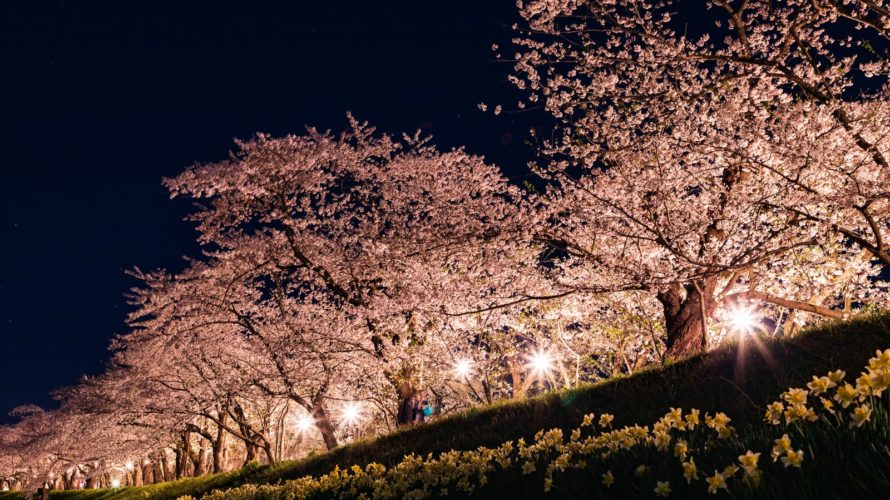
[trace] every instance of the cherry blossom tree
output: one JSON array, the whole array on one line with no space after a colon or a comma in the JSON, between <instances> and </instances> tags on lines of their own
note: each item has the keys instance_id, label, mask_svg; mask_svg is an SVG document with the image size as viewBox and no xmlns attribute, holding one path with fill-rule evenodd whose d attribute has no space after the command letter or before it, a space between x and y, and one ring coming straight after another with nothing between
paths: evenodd
<instances>
[{"instance_id":1,"label":"cherry blossom tree","mask_svg":"<svg viewBox=\"0 0 890 500\"><path fill-rule=\"evenodd\" d=\"M717 1L698 14L712 17L716 28L690 34L689 22L676 15L677 2L614 2L532 1L519 4L528 25L515 40L519 48L513 81L563 124L558 135L542 144L549 161L536 169L552 183L541 220L550 228L544 239L568 252L571 272L560 278L564 286L597 291L639 289L652 291L663 305L669 355L696 353L707 346L709 323L721 306L739 298L740 278L748 288L745 298L828 316L841 315L800 298L775 296L753 287L774 285L742 278L746 272L775 277L763 270L794 253L798 268L817 268L826 258L847 262L858 257L839 248L848 241L885 263L886 199L886 114L870 111L882 108L886 93L883 76L870 86L855 85L855 79L881 74L881 61L867 40L883 37L880 8L871 2L844 3ZM858 40L836 36L838 23L868 33ZM818 260L803 262L802 257L818 254Z\"/></svg>"},{"instance_id":2,"label":"cherry blossom tree","mask_svg":"<svg viewBox=\"0 0 890 500\"><path fill-rule=\"evenodd\" d=\"M395 389L402 411L397 412L399 423L405 423L405 406L416 396L418 368L411 350L423 343L423 324L417 314L421 309L440 309L444 297L432 297L422 289L428 268L460 266L455 259L476 257L474 248L515 229L516 189L509 186L496 169L459 149L442 153L417 136L398 141L350 118L350 129L337 137L310 128L307 135L275 139L261 135L254 140L239 143L239 150L229 161L194 167L166 182L174 195L188 195L208 202L207 207L194 215L203 243L213 250L219 262L249 261L262 269L254 280L269 291L271 302L265 321L293 340L295 328L286 324L302 317L324 317L315 323L313 335L365 352ZM320 312L308 314L309 305Z\"/></svg>"},{"instance_id":3,"label":"cherry blossom tree","mask_svg":"<svg viewBox=\"0 0 890 500\"><path fill-rule=\"evenodd\" d=\"M677 1L619 1L534 0L518 2L527 25L517 29L514 84L529 94L520 107L539 104L559 121L555 135L541 142L542 161L531 166L546 186L539 192L511 186L496 167L461 149L441 151L419 135L394 138L350 117L341 135L309 128L305 134L276 138L262 134L241 142L226 161L195 165L165 182L172 195L192 198L202 251L177 272L136 270L127 331L114 339L106 372L55 392L59 408L20 407L13 413L19 422L0 428L0 486L14 489L102 487L117 482L136 485L223 471L255 461L270 463L413 422L419 399L428 399L444 412L630 372L646 364L695 353L738 334L740 312L750 321L743 328L787 336L818 318L842 318L869 304L887 305L887 289L875 277L890 260L888 247L890 99L885 58L890 12L879 2L715 0L679 16Z\"/></svg>"},{"instance_id":4,"label":"cherry blossom tree","mask_svg":"<svg viewBox=\"0 0 890 500\"><path fill-rule=\"evenodd\" d=\"M206 440L210 445L214 470L222 469L227 436L232 436L243 444L246 462L257 459L257 452L262 451L267 461L274 461L268 423L269 405L259 393L248 364L252 362L252 354L243 330L226 311L212 303L210 280L199 282L189 275L176 279L164 273L141 273L145 287L134 291L133 301L138 307L130 317L131 332L119 339L116 361L129 367L141 381L140 385L154 391L156 395L143 399L150 406L136 407L137 413L153 419L158 415L169 415L181 422L177 427L181 446L176 447L180 475L185 464L193 435ZM157 363L147 363L146 359L158 359ZM199 273L207 266L199 266Z\"/></svg>"}]
</instances>

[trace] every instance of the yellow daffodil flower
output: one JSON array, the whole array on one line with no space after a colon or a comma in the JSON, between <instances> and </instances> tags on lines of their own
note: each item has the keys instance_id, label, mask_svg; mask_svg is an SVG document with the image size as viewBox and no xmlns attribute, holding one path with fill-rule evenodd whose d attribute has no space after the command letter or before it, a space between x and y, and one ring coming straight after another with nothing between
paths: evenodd
<instances>
[{"instance_id":1,"label":"yellow daffodil flower","mask_svg":"<svg viewBox=\"0 0 890 500\"><path fill-rule=\"evenodd\" d=\"M754 453L749 450L743 455L739 455L738 459L746 473L750 474L751 471L757 470L757 466L761 453Z\"/></svg>"},{"instance_id":2,"label":"yellow daffodil flower","mask_svg":"<svg viewBox=\"0 0 890 500\"><path fill-rule=\"evenodd\" d=\"M688 451L688 444L686 440L679 439L675 445L674 450L674 455L682 460L686 458Z\"/></svg>"},{"instance_id":3,"label":"yellow daffodil flower","mask_svg":"<svg viewBox=\"0 0 890 500\"><path fill-rule=\"evenodd\" d=\"M836 386L836 383L832 381L829 377L825 376L819 377L814 376L811 382L806 385L810 390L810 394L817 396L826 392L830 389Z\"/></svg>"},{"instance_id":4,"label":"yellow daffodil flower","mask_svg":"<svg viewBox=\"0 0 890 500\"><path fill-rule=\"evenodd\" d=\"M870 375L866 373L862 373L856 380L856 389L859 395L860 401L871 395L872 395L871 379Z\"/></svg>"},{"instance_id":5,"label":"yellow daffodil flower","mask_svg":"<svg viewBox=\"0 0 890 500\"><path fill-rule=\"evenodd\" d=\"M796 467L800 468L804 457L804 454L803 450L794 451L789 449L785 456L780 459L786 468L790 466Z\"/></svg>"},{"instance_id":6,"label":"yellow daffodil flower","mask_svg":"<svg viewBox=\"0 0 890 500\"><path fill-rule=\"evenodd\" d=\"M846 372L842 370L836 370L828 373L828 378L837 385L845 378Z\"/></svg>"},{"instance_id":7,"label":"yellow daffodil flower","mask_svg":"<svg viewBox=\"0 0 890 500\"><path fill-rule=\"evenodd\" d=\"M792 388L782 394L782 398L787 402L792 405L798 404L805 405L807 401L808 392L806 390L798 388Z\"/></svg>"},{"instance_id":8,"label":"yellow daffodil flower","mask_svg":"<svg viewBox=\"0 0 890 500\"><path fill-rule=\"evenodd\" d=\"M890 369L880 369L882 370L872 371L869 374L869 386L871 389L871 393L876 397L880 397L885 390L890 386Z\"/></svg>"},{"instance_id":9,"label":"yellow daffodil flower","mask_svg":"<svg viewBox=\"0 0 890 500\"><path fill-rule=\"evenodd\" d=\"M671 491L670 487L670 483L667 481L657 481L654 491L656 495L662 497L668 497Z\"/></svg>"},{"instance_id":10,"label":"yellow daffodil flower","mask_svg":"<svg viewBox=\"0 0 890 500\"><path fill-rule=\"evenodd\" d=\"M765 414L765 420L769 423L773 425L778 425L781 423L784 409L784 406L782 402L777 401L772 403L767 406L767 410Z\"/></svg>"},{"instance_id":11,"label":"yellow daffodil flower","mask_svg":"<svg viewBox=\"0 0 890 500\"><path fill-rule=\"evenodd\" d=\"M842 408L847 408L858 396L859 394L857 389L848 383L847 383L840 387L839 385L833 398L834 400L841 404Z\"/></svg>"},{"instance_id":12,"label":"yellow daffodil flower","mask_svg":"<svg viewBox=\"0 0 890 500\"><path fill-rule=\"evenodd\" d=\"M886 349L885 351L876 350L876 356L870 359L868 365L870 369L875 370L890 369L890 349Z\"/></svg>"},{"instance_id":13,"label":"yellow daffodil flower","mask_svg":"<svg viewBox=\"0 0 890 500\"><path fill-rule=\"evenodd\" d=\"M661 451L667 450L671 440L671 436L666 432L659 432L654 435L654 442L656 447Z\"/></svg>"},{"instance_id":14,"label":"yellow daffodil flower","mask_svg":"<svg viewBox=\"0 0 890 500\"><path fill-rule=\"evenodd\" d=\"M779 457L787 452L791 450L791 442L788 434L784 434L781 438L774 440L774 444L771 455L774 461Z\"/></svg>"},{"instance_id":15,"label":"yellow daffodil flower","mask_svg":"<svg viewBox=\"0 0 890 500\"><path fill-rule=\"evenodd\" d=\"M692 480L697 478L698 472L696 465L693 458L691 458L687 461L682 463L683 471L683 475L687 482L687 483L691 483Z\"/></svg>"},{"instance_id":16,"label":"yellow daffodil flower","mask_svg":"<svg viewBox=\"0 0 890 500\"><path fill-rule=\"evenodd\" d=\"M692 408L689 412L685 417L686 425L689 430L693 430L696 426L700 424L699 418L700 414L699 410Z\"/></svg>"},{"instance_id":17,"label":"yellow daffodil flower","mask_svg":"<svg viewBox=\"0 0 890 500\"><path fill-rule=\"evenodd\" d=\"M865 422L869 421L872 413L872 410L869 405L862 404L864 405L857 406L853 411L851 417L853 425L859 427L865 423Z\"/></svg>"},{"instance_id":18,"label":"yellow daffodil flower","mask_svg":"<svg viewBox=\"0 0 890 500\"><path fill-rule=\"evenodd\" d=\"M714 475L706 478L706 481L708 485L708 492L711 494L716 494L719 489L723 489L728 490L726 482L726 478L721 472L715 471Z\"/></svg>"}]
</instances>

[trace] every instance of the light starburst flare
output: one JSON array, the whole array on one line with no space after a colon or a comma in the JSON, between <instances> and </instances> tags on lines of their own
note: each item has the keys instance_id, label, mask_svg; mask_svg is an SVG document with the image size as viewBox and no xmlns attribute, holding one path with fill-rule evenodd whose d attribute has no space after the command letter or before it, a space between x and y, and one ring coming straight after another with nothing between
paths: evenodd
<instances>
[{"instance_id":1,"label":"light starburst flare","mask_svg":"<svg viewBox=\"0 0 890 500\"><path fill-rule=\"evenodd\" d=\"M297 428L300 432L304 433L311 429L315 425L315 421L313 417L309 415L305 415L299 419L297 423Z\"/></svg>"},{"instance_id":2,"label":"light starburst flare","mask_svg":"<svg viewBox=\"0 0 890 500\"><path fill-rule=\"evenodd\" d=\"M467 378L472 372L473 366L473 362L468 359L461 359L455 363L453 368L456 375L461 378Z\"/></svg>"},{"instance_id":3,"label":"light starburst flare","mask_svg":"<svg viewBox=\"0 0 890 500\"><path fill-rule=\"evenodd\" d=\"M353 425L357 423L361 418L362 410L360 403L354 402L350 402L345 405L342 410L341 416L343 423L349 425Z\"/></svg>"},{"instance_id":4,"label":"light starburst flare","mask_svg":"<svg viewBox=\"0 0 890 500\"><path fill-rule=\"evenodd\" d=\"M540 377L548 374L553 369L554 363L553 355L547 351L542 349L532 352L528 358L528 362L527 366L535 375Z\"/></svg>"},{"instance_id":5,"label":"light starburst flare","mask_svg":"<svg viewBox=\"0 0 890 500\"><path fill-rule=\"evenodd\" d=\"M756 316L752 309L753 308L737 307L730 311L730 319L733 331L745 335L753 333L758 321Z\"/></svg>"}]
</instances>

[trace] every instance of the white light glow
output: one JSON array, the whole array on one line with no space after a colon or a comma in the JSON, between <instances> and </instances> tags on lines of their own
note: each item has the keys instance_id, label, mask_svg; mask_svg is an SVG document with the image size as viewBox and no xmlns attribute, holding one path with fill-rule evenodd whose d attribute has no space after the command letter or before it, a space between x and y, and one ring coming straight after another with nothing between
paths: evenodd
<instances>
[{"instance_id":1,"label":"white light glow","mask_svg":"<svg viewBox=\"0 0 890 500\"><path fill-rule=\"evenodd\" d=\"M114 488L118 488L121 486L121 482L119 479L115 479L111 481L111 487Z\"/></svg>"},{"instance_id":2,"label":"white light glow","mask_svg":"<svg viewBox=\"0 0 890 500\"><path fill-rule=\"evenodd\" d=\"M297 429L301 432L306 432L312 428L315 424L314 418L309 415L305 415L298 420L297 425Z\"/></svg>"},{"instance_id":3,"label":"white light glow","mask_svg":"<svg viewBox=\"0 0 890 500\"><path fill-rule=\"evenodd\" d=\"M134 469L134 465L132 462L128 462L125 464L125 468L129 471L131 471Z\"/></svg>"},{"instance_id":4,"label":"white light glow","mask_svg":"<svg viewBox=\"0 0 890 500\"><path fill-rule=\"evenodd\" d=\"M462 359L457 361L454 365L454 371L459 377L463 378L467 378L471 374L473 367L473 361L466 359Z\"/></svg>"},{"instance_id":5,"label":"white light glow","mask_svg":"<svg viewBox=\"0 0 890 500\"><path fill-rule=\"evenodd\" d=\"M529 357L527 367L538 376L542 376L548 374L553 368L554 359L550 353L545 350L539 350L532 353Z\"/></svg>"},{"instance_id":6,"label":"white light glow","mask_svg":"<svg viewBox=\"0 0 890 500\"><path fill-rule=\"evenodd\" d=\"M757 320L751 309L741 308L736 308L730 312L730 317L732 324L732 328L737 332L745 334L749 334L753 332L754 328L757 323Z\"/></svg>"},{"instance_id":7,"label":"white light glow","mask_svg":"<svg viewBox=\"0 0 890 500\"><path fill-rule=\"evenodd\" d=\"M343 407L341 417L344 424L350 425L354 425L360 420L361 416L361 408L360 403L352 402L348 403Z\"/></svg>"}]
</instances>

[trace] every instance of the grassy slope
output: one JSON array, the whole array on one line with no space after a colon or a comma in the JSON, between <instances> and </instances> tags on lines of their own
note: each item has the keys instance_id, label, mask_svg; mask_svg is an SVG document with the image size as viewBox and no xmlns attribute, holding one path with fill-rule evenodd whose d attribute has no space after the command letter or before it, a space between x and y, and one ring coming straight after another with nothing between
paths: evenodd
<instances>
[{"instance_id":1,"label":"grassy slope","mask_svg":"<svg viewBox=\"0 0 890 500\"><path fill-rule=\"evenodd\" d=\"M300 461L284 463L247 472L241 471L138 488L53 493L52 498L93 499L174 498L186 494L199 495L206 492L247 483L272 483L309 474L324 474L337 465L343 467L375 461L384 464L396 463L407 453L427 454L454 449L471 449L481 445L495 446L505 441L521 437L530 438L539 430L557 427L569 429L577 426L583 414L608 412L616 415L616 424L649 423L664 414L670 406L728 412L737 428L760 419L763 406L788 386L804 384L814 374L838 367L856 375L876 349L890 347L890 313L813 329L792 340L765 343L765 356L751 342L738 346L727 346L707 354L659 368L646 370L631 376L545 395L520 402L505 402L443 418L435 422L344 447ZM13 499L0 493L0 500Z\"/></svg>"}]
</instances>

